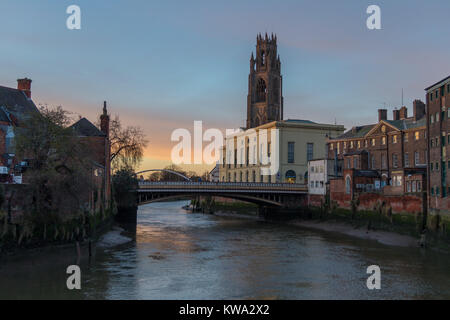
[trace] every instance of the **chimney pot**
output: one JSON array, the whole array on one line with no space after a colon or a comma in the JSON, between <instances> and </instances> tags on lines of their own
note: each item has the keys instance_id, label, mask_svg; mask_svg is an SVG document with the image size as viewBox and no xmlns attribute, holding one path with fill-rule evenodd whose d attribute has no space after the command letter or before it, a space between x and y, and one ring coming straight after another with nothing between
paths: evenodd
<instances>
[{"instance_id":1,"label":"chimney pot","mask_svg":"<svg viewBox=\"0 0 450 320\"><path fill-rule=\"evenodd\" d=\"M31 99L31 86L32 80L27 78L22 78L24 79L19 79L17 80L18 84L17 89L22 91L28 98L29 99Z\"/></svg>"},{"instance_id":2,"label":"chimney pot","mask_svg":"<svg viewBox=\"0 0 450 320\"><path fill-rule=\"evenodd\" d=\"M378 109L378 122L382 121L383 120L387 120L387 109Z\"/></svg>"},{"instance_id":3,"label":"chimney pot","mask_svg":"<svg viewBox=\"0 0 450 320\"><path fill-rule=\"evenodd\" d=\"M406 119L408 117L407 112L407 108L406 106L402 106L399 111L399 114L400 120Z\"/></svg>"},{"instance_id":4,"label":"chimney pot","mask_svg":"<svg viewBox=\"0 0 450 320\"><path fill-rule=\"evenodd\" d=\"M400 118L400 111L396 109L394 109L393 112L393 120L399 120Z\"/></svg>"}]
</instances>

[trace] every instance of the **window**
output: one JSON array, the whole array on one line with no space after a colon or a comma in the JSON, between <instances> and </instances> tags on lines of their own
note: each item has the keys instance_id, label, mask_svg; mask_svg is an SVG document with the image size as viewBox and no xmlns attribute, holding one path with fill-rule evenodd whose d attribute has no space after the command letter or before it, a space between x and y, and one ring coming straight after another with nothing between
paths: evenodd
<instances>
[{"instance_id":1,"label":"window","mask_svg":"<svg viewBox=\"0 0 450 320\"><path fill-rule=\"evenodd\" d=\"M339 141L336 145L337 149L337 154L341 153L340 152L340 144Z\"/></svg>"},{"instance_id":2,"label":"window","mask_svg":"<svg viewBox=\"0 0 450 320\"><path fill-rule=\"evenodd\" d=\"M412 184L412 190L410 191L415 192L416 192L416 181L413 181Z\"/></svg>"},{"instance_id":3,"label":"window","mask_svg":"<svg viewBox=\"0 0 450 320\"><path fill-rule=\"evenodd\" d=\"M409 167L410 165L409 159L409 155L410 154L406 153L404 155L404 165L405 167Z\"/></svg>"},{"instance_id":4,"label":"window","mask_svg":"<svg viewBox=\"0 0 450 320\"><path fill-rule=\"evenodd\" d=\"M292 170L288 170L285 175L286 182L289 183L295 183L296 181L296 173Z\"/></svg>"},{"instance_id":5,"label":"window","mask_svg":"<svg viewBox=\"0 0 450 320\"><path fill-rule=\"evenodd\" d=\"M433 93L430 93L430 101L433 101Z\"/></svg>"},{"instance_id":6,"label":"window","mask_svg":"<svg viewBox=\"0 0 450 320\"><path fill-rule=\"evenodd\" d=\"M375 169L375 158L372 154L371 161L371 169Z\"/></svg>"},{"instance_id":7,"label":"window","mask_svg":"<svg viewBox=\"0 0 450 320\"><path fill-rule=\"evenodd\" d=\"M433 124L434 122L434 116L432 113L430 116L430 124Z\"/></svg>"},{"instance_id":8,"label":"window","mask_svg":"<svg viewBox=\"0 0 450 320\"><path fill-rule=\"evenodd\" d=\"M362 148L361 147L361 141L358 141L358 149Z\"/></svg>"},{"instance_id":9,"label":"window","mask_svg":"<svg viewBox=\"0 0 450 320\"><path fill-rule=\"evenodd\" d=\"M333 143L331 143L330 146L330 150L333 150Z\"/></svg>"},{"instance_id":10,"label":"window","mask_svg":"<svg viewBox=\"0 0 450 320\"><path fill-rule=\"evenodd\" d=\"M435 116L435 121L438 122L439 122L439 113L436 113Z\"/></svg>"},{"instance_id":11,"label":"window","mask_svg":"<svg viewBox=\"0 0 450 320\"><path fill-rule=\"evenodd\" d=\"M354 157L353 161L354 163L353 164L355 169L358 169L358 158L356 157Z\"/></svg>"},{"instance_id":12,"label":"window","mask_svg":"<svg viewBox=\"0 0 450 320\"><path fill-rule=\"evenodd\" d=\"M257 83L257 102L261 102L266 101L266 97L267 89L266 84L264 80L260 78Z\"/></svg>"},{"instance_id":13,"label":"window","mask_svg":"<svg viewBox=\"0 0 450 320\"><path fill-rule=\"evenodd\" d=\"M417 181L417 192L421 192L422 188L421 187L421 182L419 181Z\"/></svg>"},{"instance_id":14,"label":"window","mask_svg":"<svg viewBox=\"0 0 450 320\"><path fill-rule=\"evenodd\" d=\"M382 139L382 145L385 145L386 143L386 137L383 136Z\"/></svg>"},{"instance_id":15,"label":"window","mask_svg":"<svg viewBox=\"0 0 450 320\"><path fill-rule=\"evenodd\" d=\"M397 143L397 135L394 135L393 138L393 143Z\"/></svg>"},{"instance_id":16,"label":"window","mask_svg":"<svg viewBox=\"0 0 450 320\"><path fill-rule=\"evenodd\" d=\"M431 190L431 195L434 195L434 187L431 187L430 192Z\"/></svg>"},{"instance_id":17,"label":"window","mask_svg":"<svg viewBox=\"0 0 450 320\"><path fill-rule=\"evenodd\" d=\"M408 133L405 133L404 138L404 142L408 142Z\"/></svg>"},{"instance_id":18,"label":"window","mask_svg":"<svg viewBox=\"0 0 450 320\"><path fill-rule=\"evenodd\" d=\"M393 176L393 186L397 186L398 187L402 186L402 176L400 175L395 175L397 176Z\"/></svg>"},{"instance_id":19,"label":"window","mask_svg":"<svg viewBox=\"0 0 450 320\"><path fill-rule=\"evenodd\" d=\"M351 167L351 160L349 159L347 159L347 168L350 169Z\"/></svg>"},{"instance_id":20,"label":"window","mask_svg":"<svg viewBox=\"0 0 450 320\"><path fill-rule=\"evenodd\" d=\"M372 141L372 146L375 146L376 143L374 138L373 140L372 138L371 143Z\"/></svg>"},{"instance_id":21,"label":"window","mask_svg":"<svg viewBox=\"0 0 450 320\"><path fill-rule=\"evenodd\" d=\"M439 171L439 162L436 162L435 169L437 171Z\"/></svg>"},{"instance_id":22,"label":"window","mask_svg":"<svg viewBox=\"0 0 450 320\"><path fill-rule=\"evenodd\" d=\"M314 153L313 154L314 149L313 151L314 144L312 143L307 143L307 161L309 161L313 159L313 155Z\"/></svg>"},{"instance_id":23,"label":"window","mask_svg":"<svg viewBox=\"0 0 450 320\"><path fill-rule=\"evenodd\" d=\"M434 166L433 163L430 163L430 171L433 171Z\"/></svg>"},{"instance_id":24,"label":"window","mask_svg":"<svg viewBox=\"0 0 450 320\"><path fill-rule=\"evenodd\" d=\"M398 167L398 155L394 153L392 156L393 158L392 157L393 163L393 167L396 168Z\"/></svg>"},{"instance_id":25,"label":"window","mask_svg":"<svg viewBox=\"0 0 450 320\"><path fill-rule=\"evenodd\" d=\"M353 148L354 146L354 142L352 141L350 141L350 148Z\"/></svg>"},{"instance_id":26,"label":"window","mask_svg":"<svg viewBox=\"0 0 450 320\"><path fill-rule=\"evenodd\" d=\"M382 156L382 169L386 169L387 167L386 159L386 155L384 153Z\"/></svg>"},{"instance_id":27,"label":"window","mask_svg":"<svg viewBox=\"0 0 450 320\"><path fill-rule=\"evenodd\" d=\"M409 181L407 181L406 185L407 183L407 192L410 193L411 191L411 182Z\"/></svg>"},{"instance_id":28,"label":"window","mask_svg":"<svg viewBox=\"0 0 450 320\"><path fill-rule=\"evenodd\" d=\"M295 149L295 142L288 142L288 163L294 163L295 157L294 159ZM308 160L310 160L309 158Z\"/></svg>"},{"instance_id":29,"label":"window","mask_svg":"<svg viewBox=\"0 0 450 320\"><path fill-rule=\"evenodd\" d=\"M349 175L348 177L347 175L345 185L347 195L348 194L352 193L351 192L351 179Z\"/></svg>"},{"instance_id":30,"label":"window","mask_svg":"<svg viewBox=\"0 0 450 320\"><path fill-rule=\"evenodd\" d=\"M416 131L415 134L415 140L419 140L420 136L420 132L418 131Z\"/></svg>"}]
</instances>

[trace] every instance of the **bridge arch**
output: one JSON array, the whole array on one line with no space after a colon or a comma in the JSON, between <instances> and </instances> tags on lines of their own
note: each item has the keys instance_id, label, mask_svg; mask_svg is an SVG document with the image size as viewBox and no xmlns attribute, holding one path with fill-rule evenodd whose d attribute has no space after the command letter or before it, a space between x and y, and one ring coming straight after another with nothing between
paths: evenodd
<instances>
[{"instance_id":1,"label":"bridge arch","mask_svg":"<svg viewBox=\"0 0 450 320\"><path fill-rule=\"evenodd\" d=\"M142 174L148 172L166 172L174 174L183 178L187 181L192 181L191 179L184 175L176 171L168 169L149 169L141 171L135 173L136 176L140 174Z\"/></svg>"},{"instance_id":2,"label":"bridge arch","mask_svg":"<svg viewBox=\"0 0 450 320\"><path fill-rule=\"evenodd\" d=\"M152 203L165 201L172 200L193 199L199 196L218 196L224 198L233 199L255 204L260 205L268 205L276 207L282 207L283 205L280 198L274 198L268 197L266 198L262 197L258 197L250 195L226 194L216 194L204 193L206 194L198 193L184 193L175 195L171 194L163 194L155 196L147 197L144 196L139 198L138 206L140 206Z\"/></svg>"}]
</instances>

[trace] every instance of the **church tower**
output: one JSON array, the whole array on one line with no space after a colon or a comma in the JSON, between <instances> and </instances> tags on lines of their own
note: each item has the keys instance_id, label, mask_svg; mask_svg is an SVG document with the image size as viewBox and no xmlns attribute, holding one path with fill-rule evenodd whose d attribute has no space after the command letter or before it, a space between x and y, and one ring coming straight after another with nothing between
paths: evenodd
<instances>
[{"instance_id":1,"label":"church tower","mask_svg":"<svg viewBox=\"0 0 450 320\"><path fill-rule=\"evenodd\" d=\"M283 107L282 86L281 65L279 56L277 54L277 37L272 34L269 38L267 32L264 39L260 33L257 37L256 52L256 60L252 53L250 61L250 68L247 103L247 121L246 125L247 129L256 127L269 122L283 120Z\"/></svg>"}]
</instances>

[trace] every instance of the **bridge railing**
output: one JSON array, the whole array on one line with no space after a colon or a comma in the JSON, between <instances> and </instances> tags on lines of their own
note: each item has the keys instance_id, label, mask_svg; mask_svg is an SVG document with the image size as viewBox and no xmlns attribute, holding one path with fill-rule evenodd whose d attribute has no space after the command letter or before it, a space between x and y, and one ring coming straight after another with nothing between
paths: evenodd
<instances>
[{"instance_id":1,"label":"bridge railing","mask_svg":"<svg viewBox=\"0 0 450 320\"><path fill-rule=\"evenodd\" d=\"M206 187L210 186L219 187L223 186L224 187L259 187L269 188L273 187L290 189L288 188L299 188L306 187L306 184L288 183L268 183L246 182L193 182L189 181L169 182L160 182L140 181L138 185L143 187L148 186L199 186Z\"/></svg>"}]
</instances>

